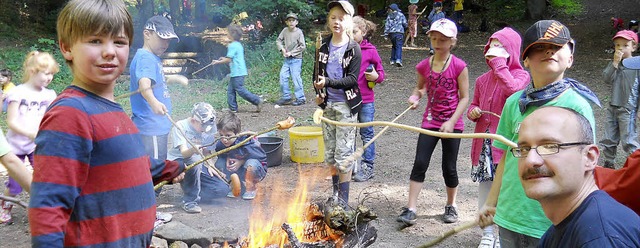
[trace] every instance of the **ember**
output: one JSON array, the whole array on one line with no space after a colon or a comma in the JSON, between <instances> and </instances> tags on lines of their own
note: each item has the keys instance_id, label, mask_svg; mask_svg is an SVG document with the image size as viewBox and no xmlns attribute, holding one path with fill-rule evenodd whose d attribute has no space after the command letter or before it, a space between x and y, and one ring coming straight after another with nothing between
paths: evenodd
<instances>
[{"instance_id":1,"label":"ember","mask_svg":"<svg viewBox=\"0 0 640 248\"><path fill-rule=\"evenodd\" d=\"M298 183L292 196L286 192L287 188L282 185L275 185L268 196L258 196L253 204L254 209L250 217L250 228L248 236L240 239L234 244L224 244L218 243L221 247L248 248L272 248L334 247L366 247L372 244L377 237L377 230L368 222L376 219L376 215L364 206L359 206L356 210L338 203L333 197L325 202L317 203L310 203L309 196L309 189L316 187L327 175L327 169L318 166L305 174L299 167L300 174ZM262 197L270 197L269 202L265 206Z\"/></svg>"}]
</instances>

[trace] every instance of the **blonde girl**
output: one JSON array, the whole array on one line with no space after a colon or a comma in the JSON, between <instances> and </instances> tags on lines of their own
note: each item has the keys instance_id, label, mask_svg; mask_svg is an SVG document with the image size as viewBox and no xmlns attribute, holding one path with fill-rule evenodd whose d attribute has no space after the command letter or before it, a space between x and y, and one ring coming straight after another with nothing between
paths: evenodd
<instances>
[{"instance_id":1,"label":"blonde girl","mask_svg":"<svg viewBox=\"0 0 640 248\"><path fill-rule=\"evenodd\" d=\"M352 18L355 8L347 1L333 1L328 4L329 12L327 20L327 28L332 32L330 36L322 40L318 58L318 71L313 73L318 76L314 81L314 87L319 93L316 97L316 102L324 111L323 116L332 120L351 123L355 123L362 104L362 99L357 83L361 61L361 51L359 45L351 37L353 25ZM349 184L355 163L346 160L354 151L356 128L352 127L336 126L323 123L323 135L325 146L325 161L332 169L333 192L344 203L348 203L349 193Z\"/></svg>"},{"instance_id":2,"label":"blonde girl","mask_svg":"<svg viewBox=\"0 0 640 248\"><path fill-rule=\"evenodd\" d=\"M454 22L447 19L440 19L432 24L428 35L434 50L434 54L416 65L417 79L417 85L409 99L414 108L418 106L419 99L424 95L427 101L421 127L429 130L450 133L461 133L465 127L461 117L464 113L469 100L469 93L468 70L465 62L452 54L451 50L457 42L457 28ZM408 204L404 207L397 221L409 226L416 223L417 200L425 178L432 154L438 141L441 140L442 146L442 171L446 187L447 200L442 222L449 223L457 222L458 216L455 202L457 193L458 179L456 164L460 142L460 139L442 139L420 133L418 141L414 163L410 178Z\"/></svg>"},{"instance_id":3,"label":"blonde girl","mask_svg":"<svg viewBox=\"0 0 640 248\"><path fill-rule=\"evenodd\" d=\"M35 149L35 145L34 140L38 131L38 127L48 106L56 97L55 91L46 88L52 80L54 75L59 71L59 65L49 53L44 52L32 51L26 57L23 67L23 84L18 85L8 94L7 99L8 104L7 111L7 123L9 128L6 137L12 152L15 154L23 161L27 158L33 167L33 153ZM20 185L13 179L9 177L4 194L10 196L14 196L23 191ZM2 210L0 213L0 223L10 223L12 218L11 213L12 206L8 203L2 202Z\"/></svg>"}]
</instances>

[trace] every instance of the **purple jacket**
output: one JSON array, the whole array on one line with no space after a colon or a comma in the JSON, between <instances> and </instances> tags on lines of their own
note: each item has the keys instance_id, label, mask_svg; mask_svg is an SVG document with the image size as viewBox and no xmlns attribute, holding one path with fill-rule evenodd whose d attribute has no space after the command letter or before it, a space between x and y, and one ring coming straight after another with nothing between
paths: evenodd
<instances>
[{"instance_id":1,"label":"purple jacket","mask_svg":"<svg viewBox=\"0 0 640 248\"><path fill-rule=\"evenodd\" d=\"M506 99L514 93L525 88L530 81L530 76L528 72L524 70L519 60L520 54L521 39L519 34L510 28L505 28L494 33L490 38L484 48L484 52L488 51L491 39L496 39L500 41L509 54L509 58L504 58L496 57L490 60L485 61L491 69L476 79L473 99L469 107L467 114L467 119L477 123L474 132L479 133L484 133L488 128L491 133L495 133L500 119L490 114L483 114L477 119L470 119L469 114L475 107L479 107L482 111L489 111L501 115ZM483 139L473 139L472 144L471 156L472 164L477 165L482 147ZM494 163L498 163L502 156L504 151L498 148L492 147L492 155Z\"/></svg>"},{"instance_id":2,"label":"purple jacket","mask_svg":"<svg viewBox=\"0 0 640 248\"><path fill-rule=\"evenodd\" d=\"M363 39L360 44L362 58L358 80L358 85L360 89L361 94L363 103L369 103L374 102L375 98L373 89L369 88L367 80L364 74L365 71L370 64L374 64L374 67L377 72L379 76L377 80L375 80L376 84L381 83L385 78L385 74L381 59L375 46L365 39Z\"/></svg>"}]
</instances>

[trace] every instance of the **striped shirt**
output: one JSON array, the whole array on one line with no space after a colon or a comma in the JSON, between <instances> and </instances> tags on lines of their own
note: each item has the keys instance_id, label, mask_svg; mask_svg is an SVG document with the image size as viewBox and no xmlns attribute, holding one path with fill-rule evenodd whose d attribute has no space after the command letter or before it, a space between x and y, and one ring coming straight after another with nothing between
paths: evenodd
<instances>
[{"instance_id":1,"label":"striped shirt","mask_svg":"<svg viewBox=\"0 0 640 248\"><path fill-rule=\"evenodd\" d=\"M151 161L144 151L138 130L119 104L108 100L74 86L70 86L62 92L45 113L36 139L35 164L41 165L35 168L28 214L32 238L32 247L149 247L155 219L156 203L152 179L167 180L174 177L182 171L178 163L161 161Z\"/></svg>"}]
</instances>

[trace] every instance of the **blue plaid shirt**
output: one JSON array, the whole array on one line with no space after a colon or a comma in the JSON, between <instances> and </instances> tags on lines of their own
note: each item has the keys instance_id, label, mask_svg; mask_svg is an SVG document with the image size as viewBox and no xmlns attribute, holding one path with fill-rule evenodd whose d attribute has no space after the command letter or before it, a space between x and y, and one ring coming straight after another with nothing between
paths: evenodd
<instances>
[{"instance_id":1,"label":"blue plaid shirt","mask_svg":"<svg viewBox=\"0 0 640 248\"><path fill-rule=\"evenodd\" d=\"M390 13L389 13L386 19L384 34L385 36L391 33L404 33L407 26L407 22L406 18L402 12L398 11L394 11Z\"/></svg>"}]
</instances>

